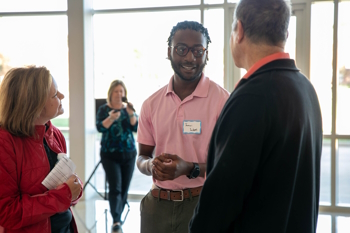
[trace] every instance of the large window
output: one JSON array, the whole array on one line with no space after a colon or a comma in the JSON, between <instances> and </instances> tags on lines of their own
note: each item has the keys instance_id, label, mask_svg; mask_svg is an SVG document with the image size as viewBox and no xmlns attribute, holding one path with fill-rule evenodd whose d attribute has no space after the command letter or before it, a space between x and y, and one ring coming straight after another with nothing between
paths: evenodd
<instances>
[{"instance_id":1,"label":"large window","mask_svg":"<svg viewBox=\"0 0 350 233\"><path fill-rule=\"evenodd\" d=\"M350 113L349 109L350 103L350 39L350 13L350 1L346 2L340 2L339 4L338 39L338 45L337 66L338 64L337 71L338 78L337 87L337 119L336 130L337 134L342 135L350 135ZM348 158L350 155L348 152Z\"/></svg>"},{"instance_id":2,"label":"large window","mask_svg":"<svg viewBox=\"0 0 350 233\"><path fill-rule=\"evenodd\" d=\"M146 13L141 12L125 14L95 14L93 18L94 28L94 38L95 98L106 98L108 89L111 82L116 79L121 79L125 84L128 90L128 100L134 104L137 113L139 113L144 100L157 90L167 84L173 72L167 56L168 47L167 42L171 29L177 22L185 20L200 21L200 10L189 10L187 11L166 11ZM151 187L152 181L151 177L141 174L135 166L133 178L130 186L129 193L136 194L144 194L148 192ZM104 180L104 173L101 167L98 171L98 175L97 180ZM104 189L103 183L99 182L98 189ZM99 153L98 152L95 159L99 159ZM107 28L106 25L112 25ZM96 145L100 145L97 141Z\"/></svg>"},{"instance_id":3,"label":"large window","mask_svg":"<svg viewBox=\"0 0 350 233\"><path fill-rule=\"evenodd\" d=\"M111 81L118 79L122 79L128 90L128 98L135 106L138 113L144 100L157 90L167 84L173 72L167 56L168 47L167 42L171 29L180 21L187 20L200 21L200 11L196 10L189 10L187 11L181 11L181 15L178 11L153 12L149 13L109 14L95 14L93 18L94 26L94 48L95 88L95 98L106 98L107 92Z\"/></svg>"},{"instance_id":4,"label":"large window","mask_svg":"<svg viewBox=\"0 0 350 233\"><path fill-rule=\"evenodd\" d=\"M204 71L207 76L212 80L219 84L219 85L223 86L224 80L224 20L224 10L221 8L217 9L211 9L204 11L204 25L208 30L212 43L209 44L208 52L208 56L209 60L206 67Z\"/></svg>"},{"instance_id":5,"label":"large window","mask_svg":"<svg viewBox=\"0 0 350 233\"><path fill-rule=\"evenodd\" d=\"M310 79L316 89L321 106L323 125L323 130L324 134L331 134L332 110L332 65L333 43L334 6L333 2L312 3L311 20L311 46ZM321 27L317 25L323 25Z\"/></svg>"},{"instance_id":6,"label":"large window","mask_svg":"<svg viewBox=\"0 0 350 233\"><path fill-rule=\"evenodd\" d=\"M332 91L331 87L332 77L332 58L333 30L334 4L331 2L324 2L320 3L316 3L312 5L311 17L311 48L310 79L316 89L321 106L323 126L323 133L329 135L331 132L332 110ZM321 204L330 205L331 201L331 140L325 137L323 144L321 179L321 185L320 202ZM317 25L322 25L322 27L317 27Z\"/></svg>"},{"instance_id":7,"label":"large window","mask_svg":"<svg viewBox=\"0 0 350 233\"><path fill-rule=\"evenodd\" d=\"M79 123L83 120L82 112L69 113L69 103L74 107L74 101L69 101L69 92L81 94L81 86L94 85L94 98L106 98L108 88L111 81L115 79L123 79L128 89L129 98L139 113L143 101L152 93L167 83L173 72L167 58L167 40L171 29L178 21L193 20L203 23L208 29L212 42L209 46L209 60L204 72L214 81L230 90L232 80L237 81L241 74L229 59L229 39L233 9L238 0L181 0L177 1L163 0L132 0L128 1L96 0L86 13L91 13L92 21L91 25L84 21L82 12L88 1L36 0L0 0L0 81L6 71L13 67L33 64L47 66L57 81L60 89L65 95L64 102L65 114L54 120L55 124L64 130L68 145L80 146L84 144L85 151L95 151L95 165L99 160L99 139L98 134L94 145L87 145L82 136L69 139L68 130L68 117ZM290 23L289 34L286 49L297 62L297 66L305 68L305 73L316 88L321 105L324 137L321 166L320 214L318 224L318 233L328 232L335 233L347 232L350 224L350 114L349 110L350 92L350 1L296 0L291 2L294 12ZM84 50L71 47L70 52L82 59L87 50L93 51L92 61L77 59L72 63L73 58L68 61L68 24L71 32L81 26L80 21L84 22L85 30L93 30L92 37L81 39L78 34L73 40L77 45L84 44ZM141 175L136 167L129 193L144 194L148 190L152 181L150 177ZM81 67L90 65L94 67L94 80L88 80L74 76L69 79L68 75L73 70L75 74L85 75ZM100 189L104 190L104 173L100 165L95 180ZM78 5L83 2L77 12L67 17L68 7ZM77 84L69 86L69 80L79 80ZM81 101L81 105L91 105L94 103ZM92 38L95 43L89 44L85 40ZM87 168L86 174L90 172L91 166L81 165ZM93 158L84 158L85 162L91 162ZM78 127L88 127L83 124ZM81 60L84 65L79 66Z\"/></svg>"},{"instance_id":8,"label":"large window","mask_svg":"<svg viewBox=\"0 0 350 233\"><path fill-rule=\"evenodd\" d=\"M67 15L34 15L32 16L8 16L0 17L0 26L1 30L0 43L0 80L10 68L30 65L43 66L47 67L57 82L59 90L66 96L62 102L65 113L52 121L58 126L63 128L63 132L68 140L68 130L67 132L69 113L68 63L67 28ZM10 6L3 3L2 6Z\"/></svg>"},{"instance_id":9,"label":"large window","mask_svg":"<svg viewBox=\"0 0 350 233\"><path fill-rule=\"evenodd\" d=\"M51 1L43 0L10 0L12 1L4 0L0 0L0 12L37 12L52 11L50 12L59 11L66 11L67 9L67 1L57 0L49 0Z\"/></svg>"},{"instance_id":10,"label":"large window","mask_svg":"<svg viewBox=\"0 0 350 233\"><path fill-rule=\"evenodd\" d=\"M314 2L311 6L311 33L310 66L310 79L316 89L321 106L323 121L323 129L324 135L323 148L321 162L321 176L320 213L321 213L318 224L318 232L330 232L335 233L348 232L350 223L350 154L350 115L349 111L350 91L350 46L349 39L350 17L348 13L350 10L350 1L340 1L335 3L332 1Z\"/></svg>"},{"instance_id":11,"label":"large window","mask_svg":"<svg viewBox=\"0 0 350 233\"><path fill-rule=\"evenodd\" d=\"M173 26L184 20L201 22L201 13L200 8L196 9L168 11L169 10L149 12L115 13L104 13L96 12L93 17L94 37L94 88L95 98L106 98L108 89L111 82L116 79L122 79L128 90L128 100L133 103L137 112L140 112L143 101L156 91L168 83L170 78L173 74L170 62L167 58L168 45L167 41ZM204 72L208 77L222 86L224 81L223 71L224 63L223 59L224 37L223 8L219 9L209 9L204 12L204 26L208 28L212 43L209 44L209 60ZM136 167L135 169L129 191L130 194L146 194L150 189L152 182L152 178L141 174ZM96 172L96 181L105 179L103 170L101 165ZM96 136L96 156L95 161L99 161L99 145L100 135ZM103 182L96 182L98 190L103 190L104 186Z\"/></svg>"}]
</instances>

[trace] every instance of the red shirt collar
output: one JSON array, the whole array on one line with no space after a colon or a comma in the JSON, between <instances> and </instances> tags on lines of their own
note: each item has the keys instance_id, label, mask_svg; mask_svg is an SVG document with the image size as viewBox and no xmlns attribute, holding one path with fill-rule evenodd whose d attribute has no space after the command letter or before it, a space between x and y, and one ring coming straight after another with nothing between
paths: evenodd
<instances>
[{"instance_id":1,"label":"red shirt collar","mask_svg":"<svg viewBox=\"0 0 350 233\"><path fill-rule=\"evenodd\" d=\"M260 60L254 64L242 78L243 79L247 79L255 72L260 68L266 64L271 62L275 60L282 59L290 59L289 53L279 52L280 53L275 53L271 55L265 57ZM238 84L240 80L239 80L235 86L235 89Z\"/></svg>"}]
</instances>

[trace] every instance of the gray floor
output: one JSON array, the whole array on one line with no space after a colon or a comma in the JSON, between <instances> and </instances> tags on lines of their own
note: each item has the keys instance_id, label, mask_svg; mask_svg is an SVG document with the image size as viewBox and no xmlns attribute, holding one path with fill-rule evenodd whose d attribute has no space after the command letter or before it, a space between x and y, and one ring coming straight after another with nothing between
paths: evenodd
<instances>
[{"instance_id":1,"label":"gray floor","mask_svg":"<svg viewBox=\"0 0 350 233\"><path fill-rule=\"evenodd\" d=\"M97 199L86 201L82 201L77 204L73 209L75 219L77 223L79 233L111 233L112 220L111 216L109 212L109 207L108 202L100 198L95 198ZM140 232L140 222L139 207L140 201L135 201L129 200L130 211L129 212L122 228L124 233L135 233ZM127 205L123 214L123 219L128 209Z\"/></svg>"},{"instance_id":2,"label":"gray floor","mask_svg":"<svg viewBox=\"0 0 350 233\"><path fill-rule=\"evenodd\" d=\"M96 195L96 197L91 199L91 200L79 202L74 208L75 217L77 222L80 233L84 232L93 233L110 233L112 221L109 211L108 201L103 200L100 196ZM152 181L151 177L141 174L135 165L135 168L129 192L139 197L135 200L129 200L130 210L123 228L123 233L135 233L140 232L140 217L139 212L140 198L146 194L151 187ZM339 191L338 202L345 203L345 206L350 203L350 185L349 187L350 175L350 149L349 145L340 145L338 157L338 169L339 173L336 175L340 178L338 183ZM321 191L320 198L322 204L327 205L330 200L330 148L325 141L322 156L322 164ZM317 233L331 233L331 215L321 215L319 216ZM350 217L336 217L336 233L350 233ZM98 190L103 190L104 188L105 175L101 164L93 176L92 182ZM98 152L97 155L96 161L99 160ZM123 214L126 214L127 208L126 208Z\"/></svg>"},{"instance_id":3,"label":"gray floor","mask_svg":"<svg viewBox=\"0 0 350 233\"><path fill-rule=\"evenodd\" d=\"M99 197L94 198L94 199L86 201L80 201L73 209L74 214L78 227L79 233L110 233L111 229L112 219L110 215L109 210L108 202ZM136 233L140 232L140 216L139 212L140 202L139 200L130 200L128 201L130 208L130 210L128 214L124 225L123 226L123 233ZM331 233L331 216L327 215L320 215L318 221L317 233ZM350 217L337 217L336 223L337 233L350 233ZM128 208L126 207L123 214L123 220Z\"/></svg>"}]
</instances>

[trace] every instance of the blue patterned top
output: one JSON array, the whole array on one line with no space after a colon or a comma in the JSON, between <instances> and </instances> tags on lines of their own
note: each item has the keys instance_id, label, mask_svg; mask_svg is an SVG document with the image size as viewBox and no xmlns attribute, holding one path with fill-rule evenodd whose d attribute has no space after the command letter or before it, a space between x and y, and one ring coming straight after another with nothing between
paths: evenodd
<instances>
[{"instance_id":1,"label":"blue patterned top","mask_svg":"<svg viewBox=\"0 0 350 233\"><path fill-rule=\"evenodd\" d=\"M136 150L134 137L132 132L137 132L138 120L134 126L131 125L129 115L125 108L121 109L121 114L119 118L113 122L111 126L108 129L103 126L102 123L108 116L109 118L109 113L112 109L107 104L103 104L105 105L100 106L97 113L96 120L96 126L98 131L102 133L101 146L101 152L131 152ZM139 117L136 115L137 119Z\"/></svg>"}]
</instances>

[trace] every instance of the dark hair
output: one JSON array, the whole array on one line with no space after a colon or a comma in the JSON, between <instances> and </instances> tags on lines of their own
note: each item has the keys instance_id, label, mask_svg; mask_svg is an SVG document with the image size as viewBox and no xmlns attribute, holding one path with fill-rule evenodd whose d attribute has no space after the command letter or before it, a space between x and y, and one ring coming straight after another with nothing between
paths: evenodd
<instances>
[{"instance_id":1,"label":"dark hair","mask_svg":"<svg viewBox=\"0 0 350 233\"><path fill-rule=\"evenodd\" d=\"M242 24L245 35L249 38L251 42L256 44L263 43L270 45L277 45L281 43L286 41L289 22L290 16L291 14L290 5L283 0L240 0L235 10L233 26L233 30L236 30L237 20L239 20Z\"/></svg>"},{"instance_id":2,"label":"dark hair","mask_svg":"<svg viewBox=\"0 0 350 233\"><path fill-rule=\"evenodd\" d=\"M171 46L172 40L175 34L178 30L182 30L189 29L196 31L203 33L201 34L206 38L207 44L207 48L208 46L208 45L211 41L209 36L207 28L206 28L201 24L197 22L193 21L185 21L177 23L177 25L172 28L170 35L167 42L168 42L168 46Z\"/></svg>"}]
</instances>

